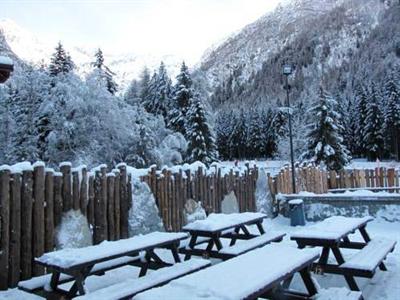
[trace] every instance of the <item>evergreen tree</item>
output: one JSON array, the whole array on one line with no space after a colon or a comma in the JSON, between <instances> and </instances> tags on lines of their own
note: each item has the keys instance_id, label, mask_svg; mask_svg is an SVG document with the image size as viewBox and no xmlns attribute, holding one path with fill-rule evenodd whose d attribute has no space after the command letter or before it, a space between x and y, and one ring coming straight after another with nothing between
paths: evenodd
<instances>
[{"instance_id":1,"label":"evergreen tree","mask_svg":"<svg viewBox=\"0 0 400 300\"><path fill-rule=\"evenodd\" d=\"M337 102L322 88L320 88L319 98L313 105L309 111L308 120L308 132L306 136L307 142L306 151L302 154L302 158L305 159L310 160L318 164L322 162L331 170L341 170L349 161L349 156L348 151L343 144L343 139L340 135L341 126L340 121L340 116L337 112Z\"/></svg>"},{"instance_id":2,"label":"evergreen tree","mask_svg":"<svg viewBox=\"0 0 400 300\"><path fill-rule=\"evenodd\" d=\"M49 66L49 71L50 75L55 76L59 75L60 74L65 74L73 70L74 66L71 57L67 54L62 45L60 41L55 49L55 53L52 55Z\"/></svg>"},{"instance_id":3,"label":"evergreen tree","mask_svg":"<svg viewBox=\"0 0 400 300\"><path fill-rule=\"evenodd\" d=\"M208 165L213 162L217 160L218 156L217 152L214 138L212 133L211 128L207 121L206 113L204 109L203 105L197 97L193 97L190 103L190 106L187 112L187 130L186 134L188 142L188 162L200 161Z\"/></svg>"},{"instance_id":4,"label":"evergreen tree","mask_svg":"<svg viewBox=\"0 0 400 300\"><path fill-rule=\"evenodd\" d=\"M363 136L364 138L364 129L366 125L367 103L367 96L365 88L360 84L358 84L355 91L356 103L356 115L352 117L356 118L356 126L355 131L356 133L355 138L356 144L355 146L356 150L355 152L359 155L364 156L366 151Z\"/></svg>"},{"instance_id":5,"label":"evergreen tree","mask_svg":"<svg viewBox=\"0 0 400 300\"><path fill-rule=\"evenodd\" d=\"M223 110L218 113L215 126L216 138L218 152L222 160L229 160L233 159L232 154L231 140L234 131L236 122L234 113L231 111L227 112Z\"/></svg>"},{"instance_id":6,"label":"evergreen tree","mask_svg":"<svg viewBox=\"0 0 400 300\"><path fill-rule=\"evenodd\" d=\"M384 89L384 98L385 102L384 121L385 144L387 151L398 160L400 160L400 150L399 152L400 144L400 91L399 87L396 83L395 73L393 71L386 81Z\"/></svg>"},{"instance_id":7,"label":"evergreen tree","mask_svg":"<svg viewBox=\"0 0 400 300\"><path fill-rule=\"evenodd\" d=\"M162 115L167 122L167 113L169 109L171 100L172 86L171 80L168 75L167 71L163 62L161 62L158 72L155 72L149 83L148 95L143 99L143 105L147 112L156 115Z\"/></svg>"},{"instance_id":8,"label":"evergreen tree","mask_svg":"<svg viewBox=\"0 0 400 300\"><path fill-rule=\"evenodd\" d=\"M142 71L140 77L139 87L140 93L139 95L142 102L145 100L143 99L148 99L149 95L150 81L150 73L148 68L146 66Z\"/></svg>"},{"instance_id":9,"label":"evergreen tree","mask_svg":"<svg viewBox=\"0 0 400 300\"><path fill-rule=\"evenodd\" d=\"M190 104L192 100L194 95L194 91L192 87L192 80L187 67L183 61L180 72L176 79L177 81L174 87L174 95L173 100L169 114L169 120L168 127L176 131L182 133L185 137L186 133L186 115Z\"/></svg>"},{"instance_id":10,"label":"evergreen tree","mask_svg":"<svg viewBox=\"0 0 400 300\"><path fill-rule=\"evenodd\" d=\"M373 83L372 85L370 93L368 98L365 125L365 127L363 131L364 135L364 144L366 152L367 157L370 161L374 161L379 158L382 159L384 149L383 126L383 116L382 112L380 108L381 100L377 91Z\"/></svg>"},{"instance_id":11,"label":"evergreen tree","mask_svg":"<svg viewBox=\"0 0 400 300\"><path fill-rule=\"evenodd\" d=\"M103 52L99 48L95 54L95 60L92 64L92 65L97 73L98 78L104 83L107 89L110 93L114 95L117 92L118 86L114 80L113 77L115 74L105 65L104 64L104 59Z\"/></svg>"},{"instance_id":12,"label":"evergreen tree","mask_svg":"<svg viewBox=\"0 0 400 300\"><path fill-rule=\"evenodd\" d=\"M232 136L231 141L231 145L232 150L233 158L239 159L243 159L247 157L249 148L248 147L248 141L249 123L243 109L242 108L238 114L237 112L235 127Z\"/></svg>"}]
</instances>

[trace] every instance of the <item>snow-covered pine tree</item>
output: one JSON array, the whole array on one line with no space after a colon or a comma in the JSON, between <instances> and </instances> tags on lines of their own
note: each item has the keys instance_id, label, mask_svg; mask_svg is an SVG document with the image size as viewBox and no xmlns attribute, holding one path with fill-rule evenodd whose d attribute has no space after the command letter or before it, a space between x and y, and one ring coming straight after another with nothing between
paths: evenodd
<instances>
[{"instance_id":1,"label":"snow-covered pine tree","mask_svg":"<svg viewBox=\"0 0 400 300\"><path fill-rule=\"evenodd\" d=\"M74 66L74 65L71 58L67 52L64 49L61 43L60 41L55 49L55 51L50 60L49 68L49 72L51 76L56 76L60 74L65 74L73 70Z\"/></svg>"},{"instance_id":2,"label":"snow-covered pine tree","mask_svg":"<svg viewBox=\"0 0 400 300\"><path fill-rule=\"evenodd\" d=\"M250 159L259 158L263 156L265 157L266 151L266 144L268 137L268 129L265 125L269 125L262 122L265 117L265 111L260 112L258 108L253 108L248 111L251 116L249 121L248 138L248 145L252 150L246 158Z\"/></svg>"},{"instance_id":3,"label":"snow-covered pine tree","mask_svg":"<svg viewBox=\"0 0 400 300\"><path fill-rule=\"evenodd\" d=\"M240 111L236 113L236 121L235 128L233 132L230 145L232 150L233 157L237 159L245 159L248 155L249 148L248 145L248 140L249 124L248 119L242 108Z\"/></svg>"},{"instance_id":4,"label":"snow-covered pine tree","mask_svg":"<svg viewBox=\"0 0 400 300\"><path fill-rule=\"evenodd\" d=\"M184 61L181 66L180 72L176 78L176 83L174 87L174 94L172 103L168 118L169 120L168 127L175 131L179 132L185 136L186 136L186 115L194 95L194 91L192 87L192 80L188 68Z\"/></svg>"},{"instance_id":5,"label":"snow-covered pine tree","mask_svg":"<svg viewBox=\"0 0 400 300\"><path fill-rule=\"evenodd\" d=\"M367 106L365 123L365 127L363 131L363 142L365 147L366 153L368 160L373 161L379 158L381 159L384 151L383 124L384 118L380 106L382 102L380 96L373 83L372 82L371 87L367 100Z\"/></svg>"},{"instance_id":6,"label":"snow-covered pine tree","mask_svg":"<svg viewBox=\"0 0 400 300\"><path fill-rule=\"evenodd\" d=\"M150 72L148 68L146 67L144 67L140 75L139 82L139 89L140 91L139 96L143 104L144 99L148 99L149 95L149 88L151 76L150 78Z\"/></svg>"},{"instance_id":7,"label":"snow-covered pine tree","mask_svg":"<svg viewBox=\"0 0 400 300\"><path fill-rule=\"evenodd\" d=\"M149 83L148 95L143 100L143 105L147 112L156 115L162 115L167 124L167 113L169 109L171 100L172 88L172 82L168 74L165 66L163 62L161 62L158 72L155 72L151 79Z\"/></svg>"},{"instance_id":8,"label":"snow-covered pine tree","mask_svg":"<svg viewBox=\"0 0 400 300\"><path fill-rule=\"evenodd\" d=\"M316 164L323 163L331 170L340 170L348 163L350 159L348 151L344 145L342 136L340 136L340 116L337 112L337 101L321 87L319 93L319 97L308 112L308 125L307 123L308 132L306 136L307 141L306 150L302 155L302 159L309 160L315 162Z\"/></svg>"},{"instance_id":9,"label":"snow-covered pine tree","mask_svg":"<svg viewBox=\"0 0 400 300\"><path fill-rule=\"evenodd\" d=\"M355 97L356 113L354 117L356 119L355 138L356 143L355 147L356 149L355 153L361 156L365 156L365 151L366 153L364 142L364 129L366 125L367 103L367 93L365 88L360 82L356 87L355 93Z\"/></svg>"},{"instance_id":10,"label":"snow-covered pine tree","mask_svg":"<svg viewBox=\"0 0 400 300\"><path fill-rule=\"evenodd\" d=\"M140 83L138 80L134 79L135 80L132 80L129 86L124 95L124 98L125 102L131 105L136 105L141 102L140 99Z\"/></svg>"},{"instance_id":11,"label":"snow-covered pine tree","mask_svg":"<svg viewBox=\"0 0 400 300\"><path fill-rule=\"evenodd\" d=\"M400 87L396 83L396 75L393 71L386 80L386 83L384 87L384 99L385 103L384 118L384 129L385 143L386 149L395 159L400 160Z\"/></svg>"},{"instance_id":12,"label":"snow-covered pine tree","mask_svg":"<svg viewBox=\"0 0 400 300\"><path fill-rule=\"evenodd\" d=\"M188 150L187 158L188 162L200 161L208 165L217 160L218 158L218 154L213 134L211 130L211 126L208 124L206 114L203 105L196 94L191 100L189 108L187 112L187 122L186 135L188 142Z\"/></svg>"},{"instance_id":13,"label":"snow-covered pine tree","mask_svg":"<svg viewBox=\"0 0 400 300\"><path fill-rule=\"evenodd\" d=\"M99 80L103 81L109 92L114 95L117 92L118 86L113 77L115 75L104 63L104 58L102 50L99 48L95 54L95 61L91 65L95 68L94 72L96 72L99 79Z\"/></svg>"},{"instance_id":14,"label":"snow-covered pine tree","mask_svg":"<svg viewBox=\"0 0 400 300\"><path fill-rule=\"evenodd\" d=\"M232 153L231 140L235 127L236 122L235 118L235 114L231 111L221 110L218 114L216 120L215 128L216 136L217 148L221 159L226 160L230 160L233 158Z\"/></svg>"}]
</instances>

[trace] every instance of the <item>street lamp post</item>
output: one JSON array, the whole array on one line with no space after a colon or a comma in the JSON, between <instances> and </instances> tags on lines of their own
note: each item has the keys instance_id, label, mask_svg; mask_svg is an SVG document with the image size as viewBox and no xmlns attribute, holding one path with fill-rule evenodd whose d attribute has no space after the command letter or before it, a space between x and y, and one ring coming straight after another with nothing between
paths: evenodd
<instances>
[{"instance_id":1,"label":"street lamp post","mask_svg":"<svg viewBox=\"0 0 400 300\"><path fill-rule=\"evenodd\" d=\"M290 102L289 93L290 95L289 76L292 74L293 70L291 65L287 64L283 66L283 74L285 75L286 79L287 103L286 101L286 104L288 109L289 125L289 129L290 149L291 160L292 176L292 186L293 194L296 194L296 185L295 174L294 155L293 146L292 125L292 118L290 108Z\"/></svg>"}]
</instances>

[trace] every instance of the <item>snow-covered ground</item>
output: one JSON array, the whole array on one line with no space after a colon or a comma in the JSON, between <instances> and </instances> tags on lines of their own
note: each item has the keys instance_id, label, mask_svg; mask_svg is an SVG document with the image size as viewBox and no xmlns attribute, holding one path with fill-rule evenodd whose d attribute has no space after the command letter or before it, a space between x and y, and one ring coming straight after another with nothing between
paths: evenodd
<instances>
[{"instance_id":1,"label":"snow-covered ground","mask_svg":"<svg viewBox=\"0 0 400 300\"><path fill-rule=\"evenodd\" d=\"M396 240L398 243L396 248L393 253L389 254L386 264L389 271L383 272L378 270L373 279L355 278L360 287L366 300L372 299L391 300L397 299L400 294L400 223L391 223L380 220L376 220L368 224L367 228L372 238L377 237L383 237ZM86 286L89 291L93 291L122 281L133 276L137 276L139 269L135 267L127 266L122 268L108 272L103 276L92 276L86 281ZM288 234L281 243L286 246L296 247L296 244L290 240L290 235L304 228L302 227L291 227L289 219L282 217L265 220L264 225L265 229L269 231L285 232ZM347 286L343 277L338 275L326 274L324 275L314 275L321 288L325 289L333 287L342 288ZM14 289L4 292L0 292L0 299L26 299L30 299L22 295L20 291ZM304 288L299 277L295 277L291 287L296 289L303 290ZM345 257L351 257L353 250L343 250ZM360 236L355 235L354 240L361 240ZM213 260L213 263L221 263L217 260ZM171 261L173 257L165 257ZM166 256L162 252L160 256ZM312 223L308 223L307 226L312 225ZM327 296L332 296L329 292ZM324 297L318 299L326 299ZM38 299L36 297L31 299Z\"/></svg>"}]
</instances>

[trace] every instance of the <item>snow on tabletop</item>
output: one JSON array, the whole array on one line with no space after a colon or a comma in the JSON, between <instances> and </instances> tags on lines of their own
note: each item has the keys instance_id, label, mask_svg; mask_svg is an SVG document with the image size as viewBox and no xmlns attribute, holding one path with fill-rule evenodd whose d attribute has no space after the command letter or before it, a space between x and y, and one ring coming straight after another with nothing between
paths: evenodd
<instances>
[{"instance_id":1,"label":"snow on tabletop","mask_svg":"<svg viewBox=\"0 0 400 300\"><path fill-rule=\"evenodd\" d=\"M360 226L359 225L373 220L373 217L351 218L340 216L335 216L326 219L323 221L307 227L291 235L291 238L310 238L321 239L336 240L341 238L349 233Z\"/></svg>"},{"instance_id":2,"label":"snow on tabletop","mask_svg":"<svg viewBox=\"0 0 400 300\"><path fill-rule=\"evenodd\" d=\"M130 295L149 288L153 286L183 275L208 266L211 264L208 260L200 259L194 259L176 264L172 266L159 269L148 274L144 277L128 279L113 285L76 298L77 299L91 299L95 300L100 299L106 299L111 300L124 298Z\"/></svg>"},{"instance_id":3,"label":"snow on tabletop","mask_svg":"<svg viewBox=\"0 0 400 300\"><path fill-rule=\"evenodd\" d=\"M75 249L69 248L53 252L45 253L41 257L34 259L37 261L62 268L67 268L84 263L110 256L121 255L127 252L139 250L146 247L167 242L176 239L183 239L187 237L187 233L176 233L154 232L149 234L137 236L127 239L111 242L105 241L98 245Z\"/></svg>"},{"instance_id":4,"label":"snow on tabletop","mask_svg":"<svg viewBox=\"0 0 400 300\"><path fill-rule=\"evenodd\" d=\"M301 250L290 246L274 245L269 245L262 248L257 249L232 259L175 280L160 288L156 288L137 295L132 299L139 300L168 299L195 299L199 298L232 300L243 299L256 292L285 275L291 273L295 269L306 263L315 259L320 255L318 249L305 249Z\"/></svg>"},{"instance_id":5,"label":"snow on tabletop","mask_svg":"<svg viewBox=\"0 0 400 300\"><path fill-rule=\"evenodd\" d=\"M346 288L330 288L326 289L319 289L318 293L315 297L315 300L356 300L360 299L360 298L362 294L363 293L355 291L351 291Z\"/></svg>"},{"instance_id":6,"label":"snow on tabletop","mask_svg":"<svg viewBox=\"0 0 400 300\"><path fill-rule=\"evenodd\" d=\"M0 56L0 64L9 65L13 65L13 61L8 57L2 56Z\"/></svg>"},{"instance_id":7,"label":"snow on tabletop","mask_svg":"<svg viewBox=\"0 0 400 300\"><path fill-rule=\"evenodd\" d=\"M368 245L358 252L343 264L342 263L341 267L359 269L373 271L392 248L397 242L390 240L382 238L376 238L368 243Z\"/></svg>"},{"instance_id":8,"label":"snow on tabletop","mask_svg":"<svg viewBox=\"0 0 400 300\"><path fill-rule=\"evenodd\" d=\"M206 220L198 220L183 227L184 230L189 230L210 231L218 231L226 228L235 226L236 224L245 223L253 220L259 218L266 218L267 216L261 213L253 213L248 212L244 213L224 214L217 214L213 213L208 216Z\"/></svg>"}]
</instances>

